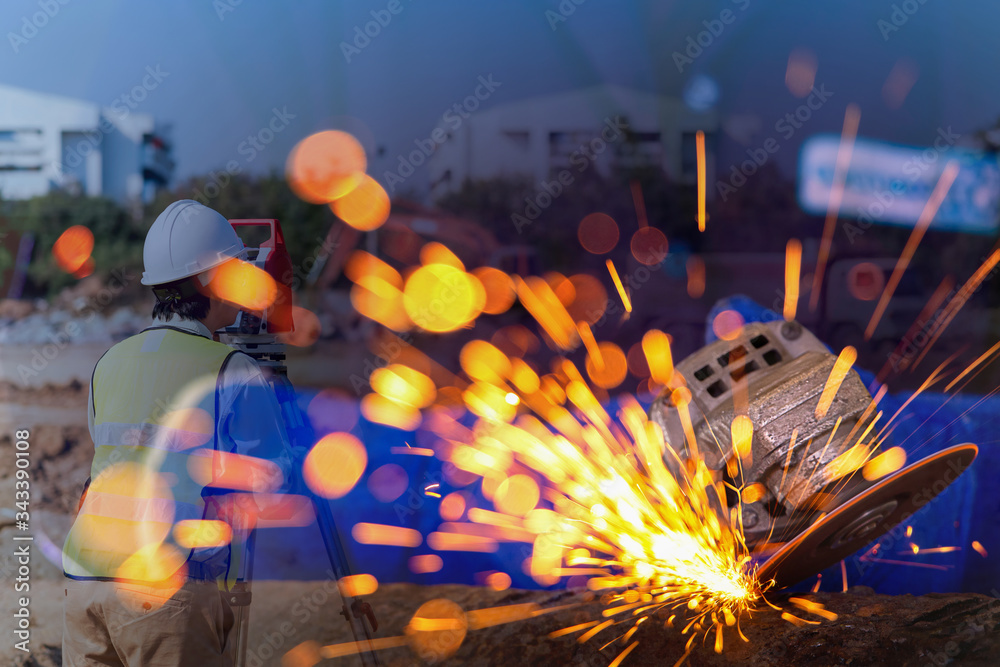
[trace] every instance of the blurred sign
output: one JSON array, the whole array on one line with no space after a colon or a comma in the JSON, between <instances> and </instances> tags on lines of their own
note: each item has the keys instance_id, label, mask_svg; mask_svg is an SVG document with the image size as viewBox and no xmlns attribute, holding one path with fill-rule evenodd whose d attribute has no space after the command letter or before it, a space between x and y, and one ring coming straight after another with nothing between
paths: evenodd
<instances>
[{"instance_id":1,"label":"blurred sign","mask_svg":"<svg viewBox=\"0 0 1000 667\"><path fill-rule=\"evenodd\" d=\"M857 226L865 230L871 223L886 223L910 226L916 223L947 162L957 159L960 170L932 224L932 228L994 234L997 230L1000 207L1000 166L996 156L971 151L953 146L959 135L948 129L940 129L933 146L924 149L862 139L856 139L847 175L840 212L840 218L857 218ZM813 214L825 215L830 200L834 172L840 141L839 135L817 135L804 142L800 155L798 199L803 209Z\"/></svg>"}]
</instances>

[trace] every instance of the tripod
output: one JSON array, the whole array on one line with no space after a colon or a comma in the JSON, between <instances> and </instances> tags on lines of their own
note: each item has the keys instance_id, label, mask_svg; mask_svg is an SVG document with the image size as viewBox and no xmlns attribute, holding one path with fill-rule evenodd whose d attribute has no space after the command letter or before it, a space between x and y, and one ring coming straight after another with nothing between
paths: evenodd
<instances>
[{"instance_id":1,"label":"tripod","mask_svg":"<svg viewBox=\"0 0 1000 667\"><path fill-rule=\"evenodd\" d=\"M285 346L272 335L262 334L241 334L236 327L229 327L220 337L221 341L248 354L258 362L277 398L295 459L295 469L299 470L302 462L311 445L311 432L296 402L294 388L287 376L285 362ZM293 492L310 499L333 573L338 581L351 574L349 565L329 503L326 499L316 495L305 483L300 475L295 475ZM371 605L360 598L347 595L341 589L342 607L340 613L347 621L359 650L358 654L364 667L378 667L379 663L371 643L371 633L379 628ZM243 573L229 595L231 604L234 608L237 655L237 666L242 667L245 663L248 637L250 590L252 576L255 533L251 531L246 541Z\"/></svg>"}]
</instances>

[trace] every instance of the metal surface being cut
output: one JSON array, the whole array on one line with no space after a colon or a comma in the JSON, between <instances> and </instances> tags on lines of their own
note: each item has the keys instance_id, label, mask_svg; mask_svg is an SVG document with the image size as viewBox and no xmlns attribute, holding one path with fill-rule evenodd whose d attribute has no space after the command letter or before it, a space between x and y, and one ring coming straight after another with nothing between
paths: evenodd
<instances>
[{"instance_id":1,"label":"metal surface being cut","mask_svg":"<svg viewBox=\"0 0 1000 667\"><path fill-rule=\"evenodd\" d=\"M758 570L757 575L762 582L773 580L776 587L789 586L812 576L857 551L915 513L946 488L971 465L979 449L970 443L948 448L888 476L817 521L774 553Z\"/></svg>"}]
</instances>

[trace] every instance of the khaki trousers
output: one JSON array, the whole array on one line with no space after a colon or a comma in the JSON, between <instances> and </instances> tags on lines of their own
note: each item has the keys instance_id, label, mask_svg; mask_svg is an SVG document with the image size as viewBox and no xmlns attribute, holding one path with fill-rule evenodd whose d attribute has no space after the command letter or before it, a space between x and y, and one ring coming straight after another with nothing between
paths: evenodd
<instances>
[{"instance_id":1,"label":"khaki trousers","mask_svg":"<svg viewBox=\"0 0 1000 667\"><path fill-rule=\"evenodd\" d=\"M188 580L175 594L154 587L103 581L79 581L69 579L65 591L63 649L63 666L68 667L232 667L235 659L235 642L227 641L234 623L234 614L214 581Z\"/></svg>"}]
</instances>

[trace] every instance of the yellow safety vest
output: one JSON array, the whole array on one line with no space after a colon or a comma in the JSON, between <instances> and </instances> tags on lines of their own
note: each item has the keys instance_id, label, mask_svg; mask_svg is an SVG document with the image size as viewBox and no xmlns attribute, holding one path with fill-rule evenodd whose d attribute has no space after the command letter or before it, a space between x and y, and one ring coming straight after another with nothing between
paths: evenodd
<instances>
[{"instance_id":1,"label":"yellow safety vest","mask_svg":"<svg viewBox=\"0 0 1000 667\"><path fill-rule=\"evenodd\" d=\"M213 468L212 453L218 449L218 385L221 371L234 349L201 336L171 327L154 327L112 346L98 362L92 378L95 450L89 486L77 517L68 534L63 553L63 570L70 578L129 581L141 583L160 582L182 574L194 550L177 543L177 528L205 518L203 491Z\"/></svg>"}]
</instances>

